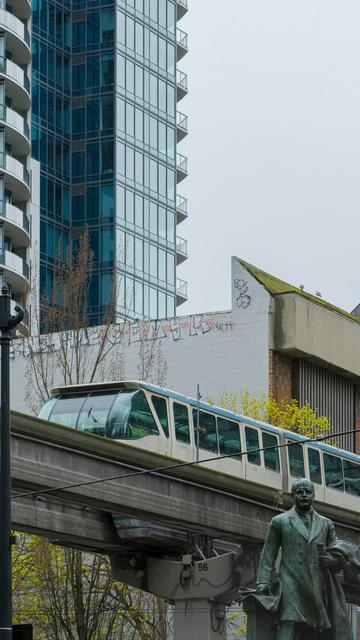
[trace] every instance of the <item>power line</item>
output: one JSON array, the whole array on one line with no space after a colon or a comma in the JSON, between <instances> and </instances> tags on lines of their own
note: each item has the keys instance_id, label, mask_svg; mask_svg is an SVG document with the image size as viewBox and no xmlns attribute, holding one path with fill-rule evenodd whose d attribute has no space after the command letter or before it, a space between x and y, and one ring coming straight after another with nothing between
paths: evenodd
<instances>
[{"instance_id":1,"label":"power line","mask_svg":"<svg viewBox=\"0 0 360 640\"><path fill-rule=\"evenodd\" d=\"M12 500L29 497L47 494L52 492L87 486L120 479L125 479L145 475L170 471L223 459L232 458L238 458L243 456L287 447L298 444L309 443L315 443L324 441L333 438L354 433L359 433L360 429L352 429L354 430L345 431L334 434L312 438L305 438L281 444L248 450L241 452L226 454L197 461L187 462L157 467L150 469L144 469L126 474L112 476L105 478L86 481L78 483L62 485L25 493L21 494L16 494L11 497Z\"/></svg>"}]
</instances>

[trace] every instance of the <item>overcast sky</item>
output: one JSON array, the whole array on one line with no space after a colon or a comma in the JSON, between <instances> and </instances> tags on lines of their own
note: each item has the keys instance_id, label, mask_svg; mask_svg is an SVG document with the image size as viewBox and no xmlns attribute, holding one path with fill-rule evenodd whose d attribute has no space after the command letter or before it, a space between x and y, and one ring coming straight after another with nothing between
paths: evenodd
<instances>
[{"instance_id":1,"label":"overcast sky","mask_svg":"<svg viewBox=\"0 0 360 640\"><path fill-rule=\"evenodd\" d=\"M189 116L190 135L177 149L189 157L189 178L179 185L178 192L189 197L189 220L178 227L178 234L189 240L189 259L178 270L178 277L188 281L189 301L177 309L180 314L225 309L230 307L230 258L236 255L295 285L303 284L308 292L322 291L322 297L350 311L360 300L359 264L360 236L360 0L189 0L189 13L178 25L190 36L190 53L178 64L189 76L189 95L177 107Z\"/></svg>"}]
</instances>

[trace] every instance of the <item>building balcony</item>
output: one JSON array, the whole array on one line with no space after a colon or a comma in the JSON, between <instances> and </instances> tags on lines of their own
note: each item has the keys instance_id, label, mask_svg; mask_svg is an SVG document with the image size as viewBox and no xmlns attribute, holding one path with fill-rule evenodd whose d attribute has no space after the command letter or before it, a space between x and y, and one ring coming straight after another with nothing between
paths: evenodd
<instances>
[{"instance_id":1,"label":"building balcony","mask_svg":"<svg viewBox=\"0 0 360 640\"><path fill-rule=\"evenodd\" d=\"M13 248L21 248L28 247L30 243L30 226L29 219L23 211L14 205L4 200L0 201L0 221L3 225L5 235L11 237Z\"/></svg>"},{"instance_id":2,"label":"building balcony","mask_svg":"<svg viewBox=\"0 0 360 640\"><path fill-rule=\"evenodd\" d=\"M178 69L177 70L176 80L177 86L177 103L181 100L187 95L188 91L188 78L187 74L184 73Z\"/></svg>"},{"instance_id":3,"label":"building balcony","mask_svg":"<svg viewBox=\"0 0 360 640\"><path fill-rule=\"evenodd\" d=\"M188 258L188 244L187 240L177 235L176 240L176 260L177 266L181 264L183 262Z\"/></svg>"},{"instance_id":4,"label":"building balcony","mask_svg":"<svg viewBox=\"0 0 360 640\"><path fill-rule=\"evenodd\" d=\"M5 141L12 146L21 157L29 154L31 149L30 136L30 132L29 127L25 118L9 107L0 104L0 127L5 129Z\"/></svg>"},{"instance_id":5,"label":"building balcony","mask_svg":"<svg viewBox=\"0 0 360 640\"><path fill-rule=\"evenodd\" d=\"M13 59L20 65L25 65L29 64L31 60L30 35L26 25L15 15L4 9L0 9L0 30L6 34L6 47L8 51L11 51Z\"/></svg>"},{"instance_id":6,"label":"building balcony","mask_svg":"<svg viewBox=\"0 0 360 640\"><path fill-rule=\"evenodd\" d=\"M176 224L179 224L188 218L188 202L187 198L184 197L177 194L176 201L176 211L177 217Z\"/></svg>"},{"instance_id":7,"label":"building balcony","mask_svg":"<svg viewBox=\"0 0 360 640\"><path fill-rule=\"evenodd\" d=\"M2 269L4 273L4 279L10 286L14 296L26 294L29 288L29 266L23 258L12 252L4 249L0 249L0 269Z\"/></svg>"},{"instance_id":8,"label":"building balcony","mask_svg":"<svg viewBox=\"0 0 360 640\"><path fill-rule=\"evenodd\" d=\"M177 20L179 20L187 13L188 9L188 0L177 0Z\"/></svg>"},{"instance_id":9,"label":"building balcony","mask_svg":"<svg viewBox=\"0 0 360 640\"><path fill-rule=\"evenodd\" d=\"M16 15L21 21L27 20L30 18L32 11L31 6L31 2L28 0L17 0L13 4L13 15ZM4 9L6 5L6 0L0 0L0 4Z\"/></svg>"},{"instance_id":10,"label":"building balcony","mask_svg":"<svg viewBox=\"0 0 360 640\"><path fill-rule=\"evenodd\" d=\"M180 29L178 27L176 31L177 54L177 62L181 60L188 52L188 34Z\"/></svg>"},{"instance_id":11,"label":"building balcony","mask_svg":"<svg viewBox=\"0 0 360 640\"><path fill-rule=\"evenodd\" d=\"M5 187L15 195L17 201L27 201L30 194L30 180L29 173L25 166L20 161L4 152L0 152L0 174L3 173L5 177Z\"/></svg>"},{"instance_id":12,"label":"building balcony","mask_svg":"<svg viewBox=\"0 0 360 640\"><path fill-rule=\"evenodd\" d=\"M187 177L188 173L188 158L178 153L177 152L176 159L177 179L177 183L179 183L185 179Z\"/></svg>"},{"instance_id":13,"label":"building balcony","mask_svg":"<svg viewBox=\"0 0 360 640\"><path fill-rule=\"evenodd\" d=\"M188 116L178 111L176 113L177 141L177 142L181 142L186 136L188 133Z\"/></svg>"},{"instance_id":14,"label":"building balcony","mask_svg":"<svg viewBox=\"0 0 360 640\"><path fill-rule=\"evenodd\" d=\"M5 80L6 90L6 96L11 99L16 110L19 112L27 111L30 107L31 103L30 94L30 83L29 78L24 70L17 64L1 55L0 58L0 79Z\"/></svg>"},{"instance_id":15,"label":"building balcony","mask_svg":"<svg viewBox=\"0 0 360 640\"><path fill-rule=\"evenodd\" d=\"M187 286L187 282L177 278L176 281L176 305L179 306L188 300Z\"/></svg>"}]
</instances>

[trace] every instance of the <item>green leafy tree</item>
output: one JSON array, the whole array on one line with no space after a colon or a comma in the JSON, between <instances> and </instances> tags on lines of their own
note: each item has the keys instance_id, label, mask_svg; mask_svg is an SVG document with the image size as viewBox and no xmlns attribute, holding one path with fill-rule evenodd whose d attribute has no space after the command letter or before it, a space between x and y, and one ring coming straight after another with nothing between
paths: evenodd
<instances>
[{"instance_id":1,"label":"green leafy tree","mask_svg":"<svg viewBox=\"0 0 360 640\"><path fill-rule=\"evenodd\" d=\"M307 437L311 437L325 435L329 433L331 425L329 419L325 416L319 416L318 411L314 409L307 403L301 407L296 399L292 399L289 401L277 401L271 396L263 396L259 398L251 394L246 390L238 395L232 392L225 392L220 399L221 406L235 412L297 433Z\"/></svg>"}]
</instances>

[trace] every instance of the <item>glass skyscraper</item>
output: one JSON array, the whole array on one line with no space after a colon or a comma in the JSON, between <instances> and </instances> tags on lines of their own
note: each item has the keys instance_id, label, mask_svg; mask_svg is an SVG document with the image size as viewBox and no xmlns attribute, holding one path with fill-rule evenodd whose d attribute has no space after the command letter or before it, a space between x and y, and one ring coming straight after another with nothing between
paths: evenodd
<instances>
[{"instance_id":1,"label":"glass skyscraper","mask_svg":"<svg viewBox=\"0 0 360 640\"><path fill-rule=\"evenodd\" d=\"M177 194L177 184L187 176L187 159L177 153L177 144L187 133L187 117L177 110L177 102L187 94L187 76L177 69L177 63L187 51L187 35L177 28L177 21L187 12L187 0L33 0L32 35L32 154L40 163L40 289L51 293L55 261L68 253L69 243L76 243L87 227L94 256L94 266L89 294L89 320L91 324L101 323L115 281L117 301L115 319L173 316L177 306L186 300L186 284L176 279L176 268L187 256L187 243L176 235L176 225L187 217L187 200Z\"/></svg>"}]
</instances>

